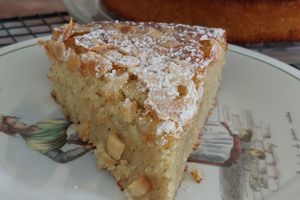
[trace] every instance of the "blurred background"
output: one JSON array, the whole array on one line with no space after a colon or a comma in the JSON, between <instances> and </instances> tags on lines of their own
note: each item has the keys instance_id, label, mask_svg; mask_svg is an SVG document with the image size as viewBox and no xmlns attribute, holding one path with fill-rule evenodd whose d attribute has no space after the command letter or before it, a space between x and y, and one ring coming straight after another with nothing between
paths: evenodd
<instances>
[{"instance_id":1,"label":"blurred background","mask_svg":"<svg viewBox=\"0 0 300 200\"><path fill-rule=\"evenodd\" d=\"M64 5L62 1L63 0L0 0L0 17L1 19L10 17L30 15L40 13L48 13L57 11L58 12L65 11Z\"/></svg>"},{"instance_id":2,"label":"blurred background","mask_svg":"<svg viewBox=\"0 0 300 200\"><path fill-rule=\"evenodd\" d=\"M238 45L251 49L278 59L296 68L300 69L300 43L298 42L300 38L300 0L281 1L237 1L232 0L228 1L208 0L158 0L146 1L124 0L0 0L0 48L11 44L33 38L49 35L52 29L65 23L72 17L79 23L86 23L91 21L104 20L112 20L116 19L121 20L152 21L181 22L180 23L198 24L207 26L222 27L227 29L229 42ZM272 31L276 27L277 32L272 35L264 36L264 32ZM250 31L255 33L254 37L249 35Z\"/></svg>"}]
</instances>

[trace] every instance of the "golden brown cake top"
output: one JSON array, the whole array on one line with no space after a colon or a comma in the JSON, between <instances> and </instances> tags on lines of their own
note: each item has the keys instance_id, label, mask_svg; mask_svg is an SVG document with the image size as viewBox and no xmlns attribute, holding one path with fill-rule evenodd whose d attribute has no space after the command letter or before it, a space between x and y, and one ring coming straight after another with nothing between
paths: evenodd
<instances>
[{"instance_id":1,"label":"golden brown cake top","mask_svg":"<svg viewBox=\"0 0 300 200\"><path fill-rule=\"evenodd\" d=\"M201 99L203 92L203 82L205 75L205 69L218 57L219 53L225 45L224 32L222 29L215 29L177 24L121 22L116 21L114 22L106 22L94 23L86 25L72 24L55 30L53 40L64 42L65 46L65 57L70 56L70 52L74 51L81 61L81 67L85 65L89 72L84 74L91 75L101 79L112 79L118 75L118 70L125 71L130 75L136 77L139 83L139 89L143 92L147 92L147 97L144 103L145 107L155 112L161 122L160 126L156 129L158 134L165 133L177 133L193 118L197 111L197 104ZM92 68L86 63L95 62Z\"/></svg>"}]
</instances>

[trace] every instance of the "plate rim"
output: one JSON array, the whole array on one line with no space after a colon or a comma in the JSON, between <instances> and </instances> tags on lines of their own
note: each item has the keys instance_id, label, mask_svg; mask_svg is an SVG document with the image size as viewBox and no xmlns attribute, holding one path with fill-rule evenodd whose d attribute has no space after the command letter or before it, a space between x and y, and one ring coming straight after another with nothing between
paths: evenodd
<instances>
[{"instance_id":1,"label":"plate rim","mask_svg":"<svg viewBox=\"0 0 300 200\"><path fill-rule=\"evenodd\" d=\"M228 44L228 51L232 53L238 54L250 58L255 59L255 60L266 64L271 67L272 67L294 78L299 81L300 81L300 71L293 67L287 64L269 56L250 50L236 45L230 44ZM27 48L34 46L38 46L37 41L40 40L46 40L50 38L52 36L43 36L45 37L41 37L28 40L0 48L0 58L8 54Z\"/></svg>"}]
</instances>

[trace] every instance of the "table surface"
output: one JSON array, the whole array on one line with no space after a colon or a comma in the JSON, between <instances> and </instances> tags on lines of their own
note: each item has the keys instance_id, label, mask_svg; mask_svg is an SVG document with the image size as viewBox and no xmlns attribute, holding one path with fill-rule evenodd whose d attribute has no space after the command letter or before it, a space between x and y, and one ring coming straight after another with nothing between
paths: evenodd
<instances>
[{"instance_id":1,"label":"table surface","mask_svg":"<svg viewBox=\"0 0 300 200\"><path fill-rule=\"evenodd\" d=\"M64 5L61 0L0 0L0 18L5 18L19 16L23 16L43 13L58 12L65 11Z\"/></svg>"}]
</instances>

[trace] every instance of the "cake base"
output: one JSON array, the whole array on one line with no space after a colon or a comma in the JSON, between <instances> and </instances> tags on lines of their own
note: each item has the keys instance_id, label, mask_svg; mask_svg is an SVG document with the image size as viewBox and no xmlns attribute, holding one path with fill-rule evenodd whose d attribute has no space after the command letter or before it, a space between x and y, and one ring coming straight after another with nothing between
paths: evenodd
<instances>
[{"instance_id":1,"label":"cake base","mask_svg":"<svg viewBox=\"0 0 300 200\"><path fill-rule=\"evenodd\" d=\"M65 115L69 117L74 123L79 124L78 130L82 139L90 142L97 147L96 153L99 168L105 168L109 170L116 179L122 191L124 190L129 199L169 200L173 200L175 192L181 181L183 172L185 168L188 156L191 154L193 146L199 144L199 136L201 133L201 129L206 121L207 117L215 105L216 96L221 76L221 71L224 60L220 61L207 68L206 77L204 85L204 94L200 103L197 115L186 133L190 137L183 137L165 144L163 150L154 145L151 145L153 138L150 133L143 138L133 137L138 135L139 127L135 126L127 127L121 123L120 124L122 113L113 107L118 107L118 105L105 108L104 106L105 100L102 101L97 94L97 90L89 88L93 85L99 85L99 80L95 78L80 78L75 74L69 71L66 64L52 66L49 76L52 81L52 93L56 100L63 108ZM108 135L113 132L119 132L122 131L122 138L126 147L122 157L123 161L116 162L107 155L105 147ZM139 174L145 174L151 183L151 191L145 196L139 198L132 196L131 192L126 188L136 179L141 175Z\"/></svg>"}]
</instances>

